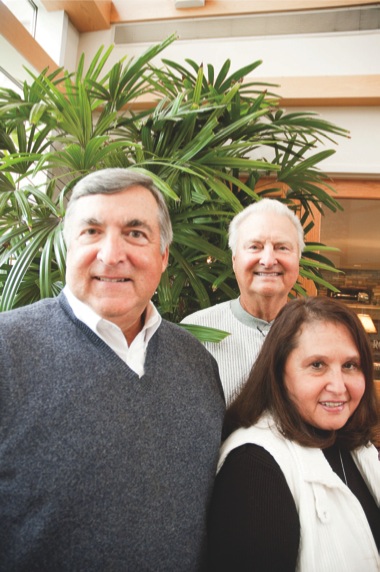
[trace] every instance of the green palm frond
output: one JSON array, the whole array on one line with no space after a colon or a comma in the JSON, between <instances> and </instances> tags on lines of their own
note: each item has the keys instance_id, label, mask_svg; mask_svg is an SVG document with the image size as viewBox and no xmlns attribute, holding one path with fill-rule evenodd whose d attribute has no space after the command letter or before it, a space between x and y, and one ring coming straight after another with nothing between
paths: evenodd
<instances>
[{"instance_id":1,"label":"green palm frond","mask_svg":"<svg viewBox=\"0 0 380 572\"><path fill-rule=\"evenodd\" d=\"M167 200L173 223L174 237L168 268L162 277L155 299L162 315L177 322L187 313L236 296L237 290L227 243L227 230L231 218L246 206L273 191L286 188L282 198L287 204L303 207L302 224L307 231L311 229L313 209L338 211L341 207L333 196L333 188L319 165L335 151L321 148L326 142L335 145L335 138L348 135L346 131L309 112L287 112L279 107L276 86L255 81L253 75L262 62L258 60L235 71L228 59L218 70L209 64L201 65L190 59L180 62L163 58L160 66L156 64L157 58L176 38L172 35L135 58L125 57L110 66L109 61L113 48L100 47L90 63L82 56L74 73L59 69L50 74L48 69L24 82L21 95L10 89L0 88L0 311L58 294L64 283L66 250L61 225L67 199L74 183L87 173L105 167L127 167L150 175ZM336 271L328 259L328 246L316 244L307 245L301 261L301 275L329 288L321 273L325 269ZM158 101L152 108L135 111L128 109L133 101L148 93ZM297 284L294 291L303 294L302 286Z\"/></svg>"},{"instance_id":2,"label":"green palm frond","mask_svg":"<svg viewBox=\"0 0 380 572\"><path fill-rule=\"evenodd\" d=\"M230 335L230 333L225 331L213 328L188 324L179 324L182 328L188 331L197 338L201 342L207 341L208 342L214 342L216 343L221 341Z\"/></svg>"}]
</instances>

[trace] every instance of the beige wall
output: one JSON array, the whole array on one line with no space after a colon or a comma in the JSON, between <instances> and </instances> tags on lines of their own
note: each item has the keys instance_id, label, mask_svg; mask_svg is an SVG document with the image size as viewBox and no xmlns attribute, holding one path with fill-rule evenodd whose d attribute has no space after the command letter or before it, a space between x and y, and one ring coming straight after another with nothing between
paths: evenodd
<instances>
[{"instance_id":1,"label":"beige wall","mask_svg":"<svg viewBox=\"0 0 380 572\"><path fill-rule=\"evenodd\" d=\"M256 71L254 78L275 79L279 82L288 80L288 89L292 89L292 77L298 78L298 87L293 88L293 97L302 86L302 78L307 82L312 78L323 76L318 86L321 95L328 87L328 78L334 78L339 87L339 78L342 77L342 95L346 96L355 90L358 79L367 77L380 78L380 30L362 32L313 34L302 34L291 36L272 36L223 38L211 40L178 40L165 51L165 57L183 63L186 57L200 62L213 64L218 70L227 58L231 59L231 71L259 59L264 61ZM329 107L321 107L307 104L307 109L316 111L323 117L351 131L351 139L339 138L336 153L321 166L329 173L370 177L380 177L380 105L363 106L347 105L343 102ZM81 53L85 52L88 63L101 45L109 46L114 40L114 27L100 32L80 33L76 30L62 11L46 12L40 3L37 39L56 65L62 65L70 71L74 70ZM24 59L20 57L12 46L0 36L0 65L7 67L21 80L26 75L22 68L22 63L32 67L26 59L30 50L26 46ZM116 45L109 61L109 66L123 57L137 56L147 49L148 43ZM168 22L167 35L176 30L176 22ZM373 91L380 102L380 82Z\"/></svg>"}]
</instances>

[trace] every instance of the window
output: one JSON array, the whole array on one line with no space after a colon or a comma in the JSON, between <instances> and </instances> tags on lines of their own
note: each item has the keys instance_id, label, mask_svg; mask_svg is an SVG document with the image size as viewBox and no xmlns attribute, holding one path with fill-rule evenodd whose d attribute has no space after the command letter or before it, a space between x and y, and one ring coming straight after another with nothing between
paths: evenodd
<instances>
[{"instance_id":1,"label":"window","mask_svg":"<svg viewBox=\"0 0 380 572\"><path fill-rule=\"evenodd\" d=\"M342 274L324 273L324 277L341 291L333 295L348 304L358 314L365 326L371 341L374 351L376 378L380 380L380 223L380 200L347 198L348 199L338 199L344 210L337 213L325 212L325 216L321 220L321 242L339 248L339 252L327 254L328 258L333 261L336 267L343 271Z\"/></svg>"},{"instance_id":2,"label":"window","mask_svg":"<svg viewBox=\"0 0 380 572\"><path fill-rule=\"evenodd\" d=\"M35 35L36 24L37 14L37 7L35 3L31 0L2 0L3 2L14 15L23 25L29 32L34 38Z\"/></svg>"}]
</instances>

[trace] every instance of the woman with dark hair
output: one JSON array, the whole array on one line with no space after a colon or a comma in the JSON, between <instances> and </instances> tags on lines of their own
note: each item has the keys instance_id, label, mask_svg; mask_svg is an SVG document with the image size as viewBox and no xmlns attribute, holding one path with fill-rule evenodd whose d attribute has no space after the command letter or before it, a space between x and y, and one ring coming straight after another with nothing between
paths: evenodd
<instances>
[{"instance_id":1,"label":"woman with dark hair","mask_svg":"<svg viewBox=\"0 0 380 572\"><path fill-rule=\"evenodd\" d=\"M288 303L277 316L243 389L226 413L224 438L209 518L209 542L210 570L281 572L298 570L304 572L368 572L380 570L380 466L377 450L371 443L377 419L372 356L368 338L357 316L343 304L329 298L298 298Z\"/></svg>"}]
</instances>

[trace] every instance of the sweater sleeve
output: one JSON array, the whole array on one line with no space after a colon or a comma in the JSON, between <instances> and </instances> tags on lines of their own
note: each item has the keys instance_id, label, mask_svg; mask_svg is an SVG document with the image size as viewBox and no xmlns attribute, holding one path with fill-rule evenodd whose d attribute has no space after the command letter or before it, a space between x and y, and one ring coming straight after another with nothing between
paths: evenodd
<instances>
[{"instance_id":1,"label":"sweater sleeve","mask_svg":"<svg viewBox=\"0 0 380 572\"><path fill-rule=\"evenodd\" d=\"M298 554L300 531L299 519L295 503L282 471L271 455L261 447L248 443L236 449L229 454L216 479L209 515L209 571L249 572L294 572Z\"/></svg>"}]
</instances>

